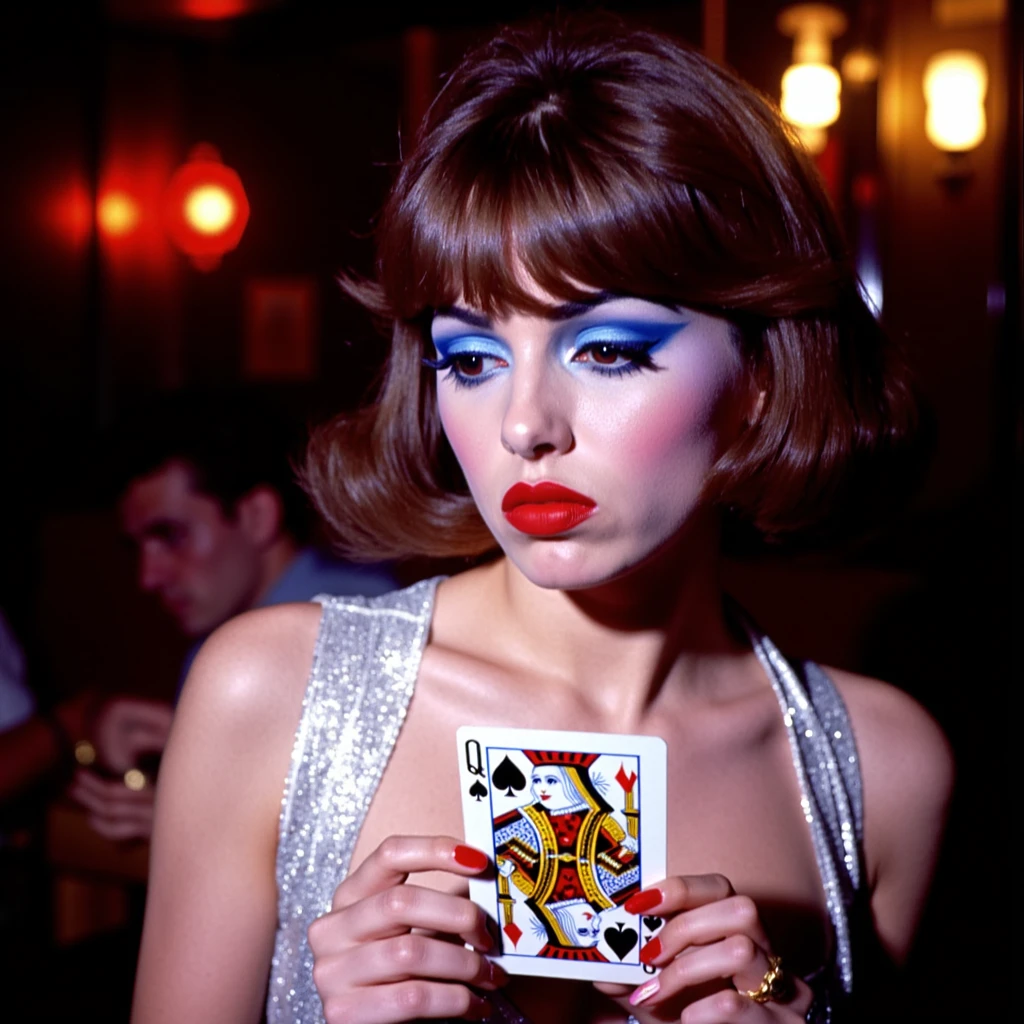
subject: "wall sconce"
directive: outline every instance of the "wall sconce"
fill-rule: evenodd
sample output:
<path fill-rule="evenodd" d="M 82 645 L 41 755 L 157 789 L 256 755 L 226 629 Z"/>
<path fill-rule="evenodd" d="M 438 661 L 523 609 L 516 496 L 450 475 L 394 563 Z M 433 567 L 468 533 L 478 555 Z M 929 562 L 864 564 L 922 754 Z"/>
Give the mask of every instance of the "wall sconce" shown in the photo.
<path fill-rule="evenodd" d="M 847 18 L 841 10 L 828 4 L 800 3 L 785 8 L 778 14 L 777 27 L 782 34 L 793 37 L 793 63 L 785 72 L 782 79 L 781 107 L 784 117 L 794 126 L 807 149 L 814 154 L 824 150 L 827 138 L 825 129 L 836 121 L 839 115 L 841 82 L 839 74 L 831 64 L 831 40 L 847 30 Z"/>
<path fill-rule="evenodd" d="M 193 149 L 187 162 L 175 172 L 170 181 L 165 196 L 165 223 L 172 242 L 191 259 L 194 266 L 201 271 L 213 270 L 220 264 L 222 255 L 238 246 L 249 217 L 250 209 L 245 191 L 237 172 L 223 164 L 216 149 L 208 144 L 201 144 Z"/>
<path fill-rule="evenodd" d="M 964 153 L 977 147 L 984 140 L 987 125 L 984 105 L 988 76 L 985 61 L 975 52 L 964 50 L 948 50 L 933 55 L 926 64 L 923 79 L 923 88 L 927 104 L 925 130 L 930 143 L 946 153 Z"/>

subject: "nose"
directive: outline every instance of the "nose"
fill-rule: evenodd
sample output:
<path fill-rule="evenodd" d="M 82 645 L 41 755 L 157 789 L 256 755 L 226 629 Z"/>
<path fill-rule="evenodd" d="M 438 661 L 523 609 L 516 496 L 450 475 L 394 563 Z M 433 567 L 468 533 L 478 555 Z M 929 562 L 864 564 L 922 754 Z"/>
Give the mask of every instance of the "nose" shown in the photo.
<path fill-rule="evenodd" d="M 566 388 L 556 379 L 557 369 L 543 366 L 533 368 L 528 365 L 516 368 L 512 376 L 511 391 L 501 427 L 501 440 L 504 448 L 510 453 L 531 461 L 550 453 L 565 453 L 572 448 L 574 441 L 571 420 L 571 399 Z"/>
<path fill-rule="evenodd" d="M 141 590 L 145 592 L 158 591 L 166 585 L 168 577 L 168 564 L 165 556 L 145 544 L 139 549 L 138 570 L 138 583 Z"/>

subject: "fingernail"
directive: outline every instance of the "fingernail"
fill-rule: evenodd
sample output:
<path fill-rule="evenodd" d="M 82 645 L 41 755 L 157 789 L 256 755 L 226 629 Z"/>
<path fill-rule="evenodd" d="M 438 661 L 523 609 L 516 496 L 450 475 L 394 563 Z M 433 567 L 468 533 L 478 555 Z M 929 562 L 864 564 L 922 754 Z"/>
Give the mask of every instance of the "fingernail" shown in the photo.
<path fill-rule="evenodd" d="M 496 987 L 500 987 L 506 984 L 508 980 L 508 974 L 501 966 L 492 960 L 488 960 L 489 970 L 489 981 Z"/>
<path fill-rule="evenodd" d="M 637 1006 L 644 1002 L 660 990 L 660 981 L 656 978 L 646 982 L 634 991 L 629 998 L 629 1001 L 632 1006 Z"/>
<path fill-rule="evenodd" d="M 640 951 L 639 958 L 642 962 L 650 964 L 659 957 L 662 951 L 662 945 L 659 937 L 654 937 Z"/>
<path fill-rule="evenodd" d="M 624 905 L 626 912 L 632 914 L 640 914 L 657 906 L 663 901 L 663 895 L 660 889 L 654 888 L 636 894 L 628 899 Z"/>
<path fill-rule="evenodd" d="M 486 867 L 489 862 L 485 854 L 469 846 L 458 844 L 454 850 L 454 858 L 457 863 L 466 868 L 478 871 Z"/>

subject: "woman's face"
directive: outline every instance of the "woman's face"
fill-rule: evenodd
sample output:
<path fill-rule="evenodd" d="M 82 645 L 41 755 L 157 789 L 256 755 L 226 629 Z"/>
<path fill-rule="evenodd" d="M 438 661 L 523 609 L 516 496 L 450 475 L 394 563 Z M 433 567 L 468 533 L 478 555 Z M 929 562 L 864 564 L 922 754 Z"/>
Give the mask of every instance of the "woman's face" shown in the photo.
<path fill-rule="evenodd" d="M 442 424 L 482 516 L 509 558 L 534 584 L 574 590 L 599 585 L 622 576 L 644 562 L 676 536 L 698 508 L 704 480 L 727 444 L 735 437 L 750 401 L 747 377 L 726 320 L 638 299 L 597 295 L 592 304 L 562 306 L 551 318 L 516 314 L 497 321 L 459 305 L 436 313 L 431 332 L 438 359 L 438 401 Z"/>
<path fill-rule="evenodd" d="M 563 810 L 572 805 L 575 795 L 569 792 L 560 773 L 549 769 L 536 769 L 531 778 L 531 790 L 534 800 L 551 812 Z"/>

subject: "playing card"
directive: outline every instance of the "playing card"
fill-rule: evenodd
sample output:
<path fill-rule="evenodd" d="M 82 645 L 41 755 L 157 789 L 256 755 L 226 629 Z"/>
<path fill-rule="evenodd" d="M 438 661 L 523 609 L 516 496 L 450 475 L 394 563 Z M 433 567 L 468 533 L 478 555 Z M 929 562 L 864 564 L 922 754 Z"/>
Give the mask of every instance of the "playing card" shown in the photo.
<path fill-rule="evenodd" d="M 510 973 L 640 984 L 656 971 L 639 960 L 639 951 L 663 925 L 658 917 L 627 914 L 623 905 L 633 894 L 664 879 L 666 863 L 666 745 L 660 738 L 576 732 L 465 726 L 457 731 L 466 842 L 490 854 L 497 870 L 491 877 L 470 879 L 470 898 L 498 923 L 502 945 L 494 958 Z"/>

